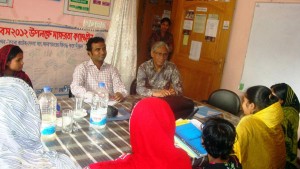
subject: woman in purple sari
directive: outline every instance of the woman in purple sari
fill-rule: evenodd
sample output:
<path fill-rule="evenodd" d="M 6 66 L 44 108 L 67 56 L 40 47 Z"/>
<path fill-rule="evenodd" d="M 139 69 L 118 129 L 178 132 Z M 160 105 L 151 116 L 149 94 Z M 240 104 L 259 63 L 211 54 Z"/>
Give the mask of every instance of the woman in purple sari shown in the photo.
<path fill-rule="evenodd" d="M 23 71 L 22 70 L 24 64 L 23 59 L 23 53 L 22 49 L 18 46 L 8 44 L 10 45 L 8 45 L 3 46 L 0 50 L 0 77 L 5 76 L 15 77 L 19 78 L 23 80 L 29 85 L 33 88 L 32 83 L 30 79 L 27 74 Z"/>

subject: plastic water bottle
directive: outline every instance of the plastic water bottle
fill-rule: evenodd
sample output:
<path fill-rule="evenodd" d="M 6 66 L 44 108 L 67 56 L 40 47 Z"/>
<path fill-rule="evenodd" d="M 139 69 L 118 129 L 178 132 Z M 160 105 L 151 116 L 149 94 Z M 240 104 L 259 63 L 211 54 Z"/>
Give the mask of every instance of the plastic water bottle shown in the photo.
<path fill-rule="evenodd" d="M 98 89 L 96 90 L 92 100 L 92 107 L 90 115 L 90 126 L 96 128 L 103 128 L 106 126 L 107 116 L 107 110 L 109 98 L 109 94 L 108 90 L 107 90 L 104 82 L 99 82 L 98 85 Z"/>
<path fill-rule="evenodd" d="M 51 90 L 50 86 L 46 86 L 42 89 L 45 91 L 41 94 L 40 94 L 38 98 L 41 112 L 42 118 L 41 133 L 41 137 L 43 141 L 51 140 L 55 138 L 56 124 L 56 114 L 57 110 L 56 109 L 57 103 L 57 99 L 51 91 Z"/>

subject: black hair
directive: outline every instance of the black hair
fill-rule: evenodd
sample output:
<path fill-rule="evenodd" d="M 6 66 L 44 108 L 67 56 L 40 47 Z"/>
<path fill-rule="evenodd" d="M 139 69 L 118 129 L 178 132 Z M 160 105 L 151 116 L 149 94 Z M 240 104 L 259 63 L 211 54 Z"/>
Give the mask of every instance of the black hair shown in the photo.
<path fill-rule="evenodd" d="M 255 86 L 248 88 L 245 94 L 245 96 L 249 101 L 250 103 L 254 103 L 256 109 L 254 113 L 263 109 L 269 106 L 278 101 L 278 98 L 272 94 L 271 90 L 265 86 L 263 86 L 257 85 L 259 86 Z"/>
<path fill-rule="evenodd" d="M 272 91 L 273 91 L 277 98 L 281 99 L 282 101 L 281 105 L 285 107 L 286 106 L 295 108 L 298 112 L 300 108 L 300 106 L 299 101 L 297 96 L 289 85 L 285 83 L 280 83 L 271 86 Z"/>
<path fill-rule="evenodd" d="M 160 22 L 161 24 L 165 22 L 168 22 L 169 26 L 171 26 L 171 20 L 169 18 L 165 17 L 166 18 L 162 18 Z"/>
<path fill-rule="evenodd" d="M 228 121 L 222 118 L 218 117 L 214 117 L 209 119 L 204 123 L 202 139 L 203 141 L 202 143 L 206 150 L 208 154 L 215 158 L 220 158 L 223 160 L 227 160 L 232 152 L 233 152 L 233 145 L 235 141 L 236 135 L 236 131 L 234 126 Z"/>
<path fill-rule="evenodd" d="M 104 38 L 100 37 L 93 37 L 89 39 L 86 45 L 87 52 L 88 51 L 92 51 L 92 43 L 99 43 L 100 42 L 105 43 L 105 42 Z"/>
<path fill-rule="evenodd" d="M 10 62 L 13 58 L 15 58 L 17 54 L 22 53 L 23 53 L 22 49 L 18 46 L 13 46 L 15 47 L 12 47 L 7 57 L 7 58 L 6 62 Z"/>
<path fill-rule="evenodd" d="M 287 95 L 288 91 L 287 93 L 288 89 L 288 85 L 284 83 L 280 83 L 278 84 L 272 85 L 271 88 L 279 99 L 283 100 L 283 104 L 285 102 Z"/>

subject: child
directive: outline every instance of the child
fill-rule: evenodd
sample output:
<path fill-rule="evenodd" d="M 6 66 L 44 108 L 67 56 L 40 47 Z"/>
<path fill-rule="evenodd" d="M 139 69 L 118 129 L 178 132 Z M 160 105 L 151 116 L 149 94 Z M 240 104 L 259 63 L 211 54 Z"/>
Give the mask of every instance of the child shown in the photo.
<path fill-rule="evenodd" d="M 236 135 L 235 127 L 228 121 L 224 119 L 217 117 L 215 118 L 211 118 L 205 122 L 203 129 L 202 143 L 206 150 L 208 154 L 209 164 L 203 168 L 206 169 L 241 169 L 242 167 L 240 163 L 239 162 L 237 157 L 233 155 L 229 155 L 233 152 L 233 145 L 235 141 Z"/>

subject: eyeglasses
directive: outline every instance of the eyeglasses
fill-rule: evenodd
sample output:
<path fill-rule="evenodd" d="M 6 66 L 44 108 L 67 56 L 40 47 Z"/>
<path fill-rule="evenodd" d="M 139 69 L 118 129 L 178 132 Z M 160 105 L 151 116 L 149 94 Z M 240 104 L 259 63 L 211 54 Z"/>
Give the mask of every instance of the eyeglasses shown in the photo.
<path fill-rule="evenodd" d="M 168 56 L 168 53 L 167 53 L 153 52 L 156 54 L 156 55 L 166 57 Z"/>

